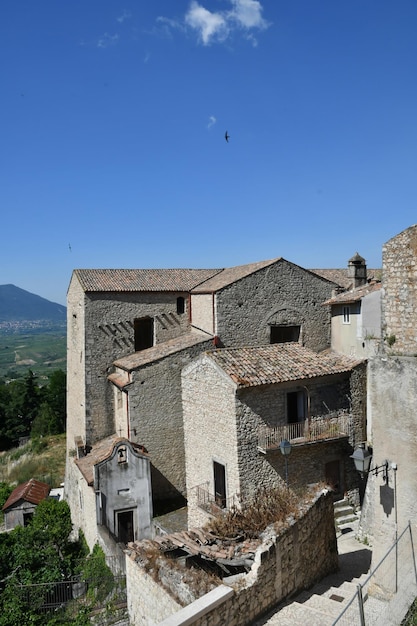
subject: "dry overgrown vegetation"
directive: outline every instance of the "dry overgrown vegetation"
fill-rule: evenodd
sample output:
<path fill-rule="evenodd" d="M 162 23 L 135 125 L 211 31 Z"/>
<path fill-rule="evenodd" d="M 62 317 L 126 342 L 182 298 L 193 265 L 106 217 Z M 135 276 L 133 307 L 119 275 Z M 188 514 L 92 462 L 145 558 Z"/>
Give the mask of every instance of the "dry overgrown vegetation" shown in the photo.
<path fill-rule="evenodd" d="M 264 489 L 259 492 L 251 503 L 240 509 L 234 508 L 217 517 L 211 519 L 204 529 L 218 546 L 233 546 L 237 554 L 244 543 L 255 545 L 266 528 L 273 525 L 276 531 L 283 529 L 302 515 L 303 511 L 321 486 L 317 485 L 313 493 L 308 491 L 298 494 L 287 488 Z M 152 578 L 161 585 L 183 606 L 202 596 L 221 583 L 222 573 L 215 561 L 199 560 L 197 556 L 183 560 L 184 555 L 166 553 L 154 542 L 144 541 L 135 546 L 135 559 Z"/>
<path fill-rule="evenodd" d="M 271 524 L 283 523 L 287 518 L 291 516 L 295 518 L 299 515 L 300 509 L 300 499 L 294 492 L 286 488 L 277 488 L 268 490 L 264 489 L 259 492 L 252 502 L 241 510 L 233 508 L 224 515 L 220 517 L 213 518 L 207 525 L 208 530 L 218 536 L 223 538 L 240 536 L 244 539 L 257 537 Z"/>

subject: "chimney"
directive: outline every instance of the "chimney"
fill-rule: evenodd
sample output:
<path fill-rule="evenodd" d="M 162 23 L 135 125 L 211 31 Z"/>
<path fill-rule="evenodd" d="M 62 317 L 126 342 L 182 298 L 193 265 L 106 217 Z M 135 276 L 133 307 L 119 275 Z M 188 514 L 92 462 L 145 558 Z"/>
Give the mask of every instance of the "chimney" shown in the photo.
<path fill-rule="evenodd" d="M 349 260 L 348 265 L 348 277 L 352 279 L 353 289 L 364 285 L 367 283 L 367 270 L 366 263 L 365 259 L 357 253 Z"/>

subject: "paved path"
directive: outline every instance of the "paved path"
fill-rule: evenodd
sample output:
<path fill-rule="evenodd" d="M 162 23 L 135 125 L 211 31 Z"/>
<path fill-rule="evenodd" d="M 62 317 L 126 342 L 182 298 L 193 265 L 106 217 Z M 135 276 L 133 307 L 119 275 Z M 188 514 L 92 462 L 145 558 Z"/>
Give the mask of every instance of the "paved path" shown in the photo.
<path fill-rule="evenodd" d="M 302 592 L 292 598 L 290 603 L 285 603 L 272 610 L 262 618 L 253 622 L 253 626 L 295 626 L 299 624 L 314 626 L 314 608 L 308 614 L 301 605 L 309 601 L 309 606 L 313 608 L 316 596 L 322 596 L 322 606 L 326 605 L 329 618 L 328 622 L 324 620 L 322 613 L 317 612 L 317 625 L 322 626 L 326 623 L 332 623 L 334 618 L 339 614 L 342 608 L 338 600 L 339 596 L 342 600 L 353 596 L 356 590 L 356 585 L 352 585 L 352 581 L 366 577 L 370 567 L 372 553 L 370 548 L 356 539 L 357 522 L 353 522 L 343 533 L 338 535 L 339 570 L 327 576 L 307 591 Z"/>

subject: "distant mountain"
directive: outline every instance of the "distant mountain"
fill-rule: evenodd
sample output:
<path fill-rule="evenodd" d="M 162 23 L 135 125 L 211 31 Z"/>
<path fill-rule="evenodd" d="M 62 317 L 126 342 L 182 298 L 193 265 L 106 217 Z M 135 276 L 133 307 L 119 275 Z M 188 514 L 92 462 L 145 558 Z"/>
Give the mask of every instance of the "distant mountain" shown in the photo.
<path fill-rule="evenodd" d="M 24 290 L 11 284 L 6 285 L 0 285 L 0 322 L 41 321 L 48 321 L 56 323 L 64 323 L 66 320 L 66 307 L 48 300 Z"/>

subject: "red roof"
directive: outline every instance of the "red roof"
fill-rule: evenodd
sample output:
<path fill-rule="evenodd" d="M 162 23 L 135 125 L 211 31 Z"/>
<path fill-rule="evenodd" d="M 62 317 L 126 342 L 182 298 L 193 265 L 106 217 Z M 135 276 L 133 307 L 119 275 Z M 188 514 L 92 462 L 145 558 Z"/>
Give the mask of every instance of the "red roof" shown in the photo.
<path fill-rule="evenodd" d="M 37 505 L 48 496 L 50 490 L 50 486 L 35 479 L 30 479 L 30 480 L 16 487 L 7 500 L 3 507 L 3 512 L 21 500 Z"/>

